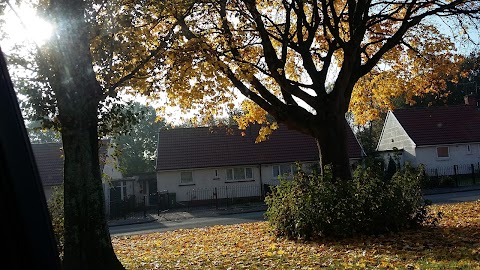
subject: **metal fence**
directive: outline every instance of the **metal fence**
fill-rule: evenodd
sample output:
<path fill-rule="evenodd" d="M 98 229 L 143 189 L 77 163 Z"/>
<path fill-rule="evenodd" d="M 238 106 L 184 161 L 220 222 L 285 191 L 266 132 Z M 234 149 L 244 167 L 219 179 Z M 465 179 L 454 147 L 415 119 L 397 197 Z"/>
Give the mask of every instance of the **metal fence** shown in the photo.
<path fill-rule="evenodd" d="M 210 188 L 193 189 L 187 192 L 188 200 L 186 203 L 188 207 L 196 206 L 201 205 L 214 205 L 215 207 L 226 206 L 232 204 L 244 202 L 259 201 L 263 199 L 262 188 L 258 185 L 249 185 L 247 186 L 225 186 Z"/>
<path fill-rule="evenodd" d="M 144 196 L 138 197 L 134 196 L 130 196 L 129 198 L 122 200 L 110 200 L 110 213 L 108 217 L 110 220 L 121 219 L 125 219 L 135 217 L 146 217 L 147 215 L 148 208 L 146 204 L 146 197 Z"/>
<path fill-rule="evenodd" d="M 111 220 L 126 219 L 140 217 L 145 217 L 149 214 L 158 214 L 162 211 L 178 207 L 187 207 L 187 208 L 200 206 L 217 207 L 227 207 L 235 204 L 251 202 L 258 202 L 264 199 L 261 185 L 245 185 L 241 186 L 224 186 L 212 188 L 207 188 L 193 189 L 187 192 L 188 201 L 176 202 L 175 194 L 158 192 L 158 194 L 151 194 L 150 197 L 159 202 L 148 206 L 146 203 L 146 196 L 139 197 L 131 196 L 127 199 L 123 200 L 118 199 L 110 201 L 110 214 L 108 218 Z"/>
<path fill-rule="evenodd" d="M 426 175 L 429 177 L 430 183 L 429 182 L 430 187 L 443 186 L 463 186 L 472 185 L 480 183 L 480 162 L 476 164 L 465 164 L 449 166 L 437 167 L 426 167 L 425 170 Z"/>

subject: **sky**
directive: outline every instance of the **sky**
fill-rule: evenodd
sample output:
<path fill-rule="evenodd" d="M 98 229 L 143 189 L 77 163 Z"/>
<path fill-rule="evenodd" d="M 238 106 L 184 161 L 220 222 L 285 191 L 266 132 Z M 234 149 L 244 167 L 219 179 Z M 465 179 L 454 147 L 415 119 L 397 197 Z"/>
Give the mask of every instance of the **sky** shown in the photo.
<path fill-rule="evenodd" d="M 9 50 L 13 43 L 18 43 L 27 42 L 39 45 L 44 44 L 49 38 L 53 32 L 53 28 L 49 23 L 37 16 L 35 10 L 29 8 L 26 4 L 22 4 L 20 7 L 16 6 L 12 3 L 14 10 L 12 10 L 8 5 L 5 12 L 6 23 L 3 27 L 5 32 L 8 34 L 8 38 L 1 41 L 2 50 Z"/>

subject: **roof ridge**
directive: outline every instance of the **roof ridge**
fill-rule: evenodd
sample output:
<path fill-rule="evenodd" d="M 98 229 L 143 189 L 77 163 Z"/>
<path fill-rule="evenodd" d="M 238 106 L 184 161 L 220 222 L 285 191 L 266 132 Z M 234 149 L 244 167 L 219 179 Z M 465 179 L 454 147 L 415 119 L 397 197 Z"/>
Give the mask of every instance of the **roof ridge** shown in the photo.
<path fill-rule="evenodd" d="M 437 105 L 431 106 L 413 107 L 401 108 L 397 108 L 390 110 L 393 112 L 401 110 L 403 111 L 416 110 L 420 110 L 437 109 L 442 108 L 440 109 L 447 108 L 470 108 L 474 109 L 475 107 L 475 106 L 463 104 L 454 104 L 452 105 Z"/>

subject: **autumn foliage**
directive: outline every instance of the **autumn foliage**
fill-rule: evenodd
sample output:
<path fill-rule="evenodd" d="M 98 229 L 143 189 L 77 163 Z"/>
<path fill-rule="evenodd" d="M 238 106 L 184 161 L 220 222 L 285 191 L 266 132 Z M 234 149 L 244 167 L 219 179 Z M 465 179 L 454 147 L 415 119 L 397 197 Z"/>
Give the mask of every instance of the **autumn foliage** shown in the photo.
<path fill-rule="evenodd" d="M 326 240 L 316 241 L 295 241 L 276 237 L 272 232 L 267 222 L 262 222 L 194 229 L 130 236 L 113 237 L 112 242 L 117 255 L 127 269 L 135 270 L 154 269 L 321 269 L 480 269 L 480 201 L 454 204 L 436 205 L 429 207 L 429 212 L 434 213 L 442 212 L 443 217 L 436 226 L 427 226 L 417 230 L 371 236 L 362 236 L 333 241 Z"/>

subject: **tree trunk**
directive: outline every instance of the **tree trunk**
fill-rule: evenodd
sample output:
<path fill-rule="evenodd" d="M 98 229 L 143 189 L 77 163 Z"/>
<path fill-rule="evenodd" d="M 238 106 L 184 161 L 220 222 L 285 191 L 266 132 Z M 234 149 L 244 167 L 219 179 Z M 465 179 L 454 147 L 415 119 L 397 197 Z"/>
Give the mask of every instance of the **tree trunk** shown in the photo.
<path fill-rule="evenodd" d="M 55 94 L 62 137 L 64 158 L 64 191 L 65 231 L 64 256 L 63 263 L 64 269 L 124 269 L 115 254 L 112 246 L 105 214 L 104 199 L 98 152 L 98 122 L 97 113 L 100 100 L 102 96 L 102 90 L 93 70 L 93 63 L 90 47 L 89 27 L 85 20 L 86 1 L 78 0 L 51 0 L 48 12 L 56 27 L 56 32 L 45 51 L 45 60 L 40 65 L 42 74 L 47 76 L 51 87 Z"/>
<path fill-rule="evenodd" d="M 317 142 L 319 152 L 321 169 L 322 173 L 325 171 L 325 166 L 330 166 L 335 180 L 339 178 L 341 180 L 351 180 L 352 176 L 347 147 L 347 130 L 348 126 L 344 114 L 331 116 L 320 124 L 311 127 L 314 136 Z"/>
<path fill-rule="evenodd" d="M 96 116 L 87 127 L 83 128 L 78 127 L 73 129 L 63 126 L 62 131 L 63 148 L 65 159 L 64 175 L 65 183 L 65 240 L 64 269 L 124 269 L 117 259 L 112 247 L 105 213 L 104 198 L 99 164 Z"/>

